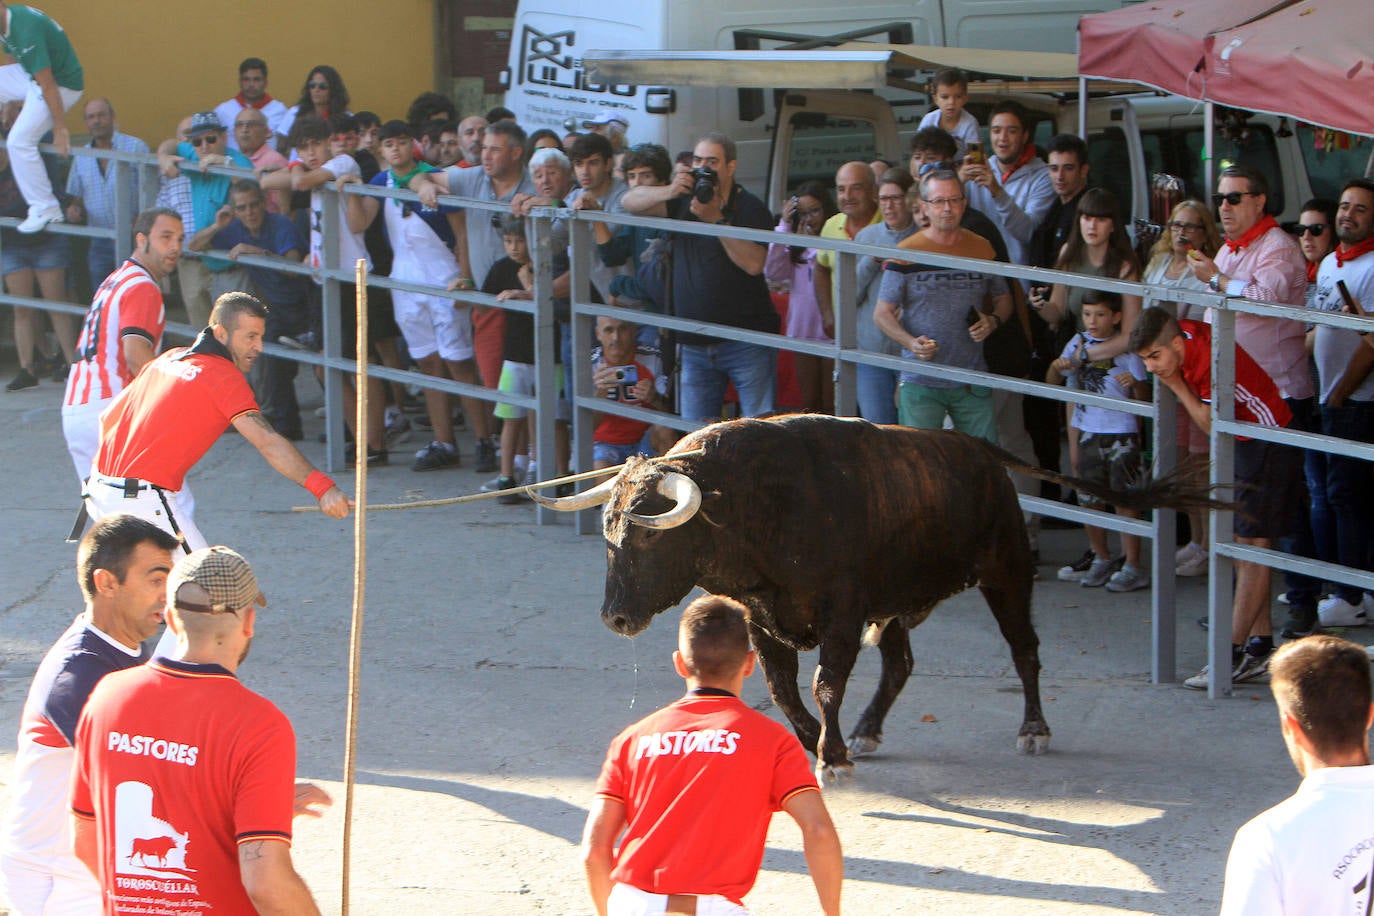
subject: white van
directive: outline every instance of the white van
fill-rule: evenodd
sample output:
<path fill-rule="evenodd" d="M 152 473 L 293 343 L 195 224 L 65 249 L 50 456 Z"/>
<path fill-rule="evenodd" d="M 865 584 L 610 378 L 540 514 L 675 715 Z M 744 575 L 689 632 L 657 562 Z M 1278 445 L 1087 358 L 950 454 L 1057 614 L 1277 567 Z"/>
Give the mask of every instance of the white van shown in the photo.
<path fill-rule="evenodd" d="M 600 82 L 583 66 L 583 56 L 592 49 L 629 51 L 764 50 L 793 45 L 812 37 L 843 40 L 864 37 L 885 43 L 1074 52 L 1077 22 L 1082 14 L 1120 8 L 1127 0 L 873 0 L 851 4 L 822 0 L 644 0 L 611 3 L 586 0 L 520 0 L 512 33 L 509 67 L 503 74 L 507 106 L 526 130 L 548 128 L 563 133 L 606 111 L 621 113 L 628 121 L 630 142 L 658 142 L 673 154 L 689 149 L 700 134 L 719 129 L 737 140 L 740 158 L 739 181 L 758 194 L 766 181 L 776 113 L 773 94 L 754 88 L 692 87 L 650 79 L 618 84 Z"/>

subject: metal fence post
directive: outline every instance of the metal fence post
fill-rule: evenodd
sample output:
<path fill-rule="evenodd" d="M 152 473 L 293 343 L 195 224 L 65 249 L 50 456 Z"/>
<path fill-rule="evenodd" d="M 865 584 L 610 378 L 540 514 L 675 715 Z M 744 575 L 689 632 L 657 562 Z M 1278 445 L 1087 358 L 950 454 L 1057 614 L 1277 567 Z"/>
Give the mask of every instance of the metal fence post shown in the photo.
<path fill-rule="evenodd" d="M 537 401 L 535 442 L 538 479 L 546 481 L 556 475 L 556 427 L 559 397 L 557 378 L 556 318 L 554 314 L 552 290 L 553 278 L 552 267 L 553 245 L 551 220 L 545 216 L 536 216 L 533 221 L 534 305 L 536 388 Z M 556 525 L 558 512 L 539 505 L 536 509 L 536 520 L 539 525 Z"/>
<path fill-rule="evenodd" d="M 1176 538 L 1176 512 L 1157 508 L 1152 515 L 1151 563 L 1152 577 L 1151 614 L 1152 646 L 1151 683 L 1170 683 L 1176 680 L 1176 639 L 1177 623 L 1175 562 Z M 1153 475 L 1161 478 L 1173 471 L 1177 464 L 1176 421 L 1177 401 L 1170 390 L 1156 379 L 1153 384 L 1155 409 L 1153 424 Z"/>
<path fill-rule="evenodd" d="M 837 349 L 834 370 L 834 403 L 836 416 L 858 416 L 857 395 L 857 367 L 855 363 L 843 359 L 841 354 L 853 351 L 857 346 L 857 316 L 856 285 L 858 256 L 847 252 L 836 252 L 834 307 L 834 337 Z"/>
<path fill-rule="evenodd" d="M 131 186 L 131 178 L 136 178 L 138 168 L 135 164 L 114 159 L 108 165 L 115 170 L 114 223 L 113 230 L 114 262 L 117 266 L 133 250 L 132 237 L 132 225 L 138 211 L 134 209 L 138 204 Z"/>
<path fill-rule="evenodd" d="M 1210 515 L 1212 533 L 1209 548 L 1209 634 L 1208 643 L 1209 697 L 1228 696 L 1232 693 L 1231 633 L 1233 618 L 1232 561 L 1217 551 L 1216 544 L 1233 542 L 1233 517 L 1231 513 L 1213 510 Z M 1234 438 L 1217 430 L 1218 422 L 1234 420 L 1235 377 L 1234 364 L 1235 342 L 1235 313 L 1223 306 L 1212 309 L 1212 399 L 1210 408 L 1213 425 L 1210 438 L 1212 462 L 1210 482 L 1219 493 L 1233 494 L 1234 472 Z"/>
<path fill-rule="evenodd" d="M 324 387 L 326 418 L 326 470 L 341 471 L 346 465 L 346 451 L 344 415 L 344 375 L 342 371 L 327 367 L 324 371 Z M 321 228 L 321 243 L 322 267 L 330 271 L 339 269 L 340 234 L 345 228 L 341 224 L 338 202 L 340 192 L 328 183 L 317 189 L 322 201 Z M 322 286 L 323 352 L 328 357 L 339 358 L 342 354 L 341 283 L 330 275 L 324 279 Z M 359 455 L 366 455 L 366 443 L 354 443 Z"/>
<path fill-rule="evenodd" d="M 572 366 L 565 366 L 569 400 L 573 399 L 575 393 L 588 393 L 592 391 L 592 368 L 589 355 L 593 347 L 595 318 L 581 313 L 580 306 L 591 301 L 590 273 L 594 257 L 599 257 L 594 241 L 593 226 L 589 221 L 575 220 L 571 222 L 571 297 L 574 304 L 570 322 Z M 593 435 L 596 422 L 596 411 L 583 407 L 576 407 L 573 416 L 572 443 L 575 466 L 578 471 L 590 470 L 593 463 Z M 600 513 L 597 509 L 576 513 L 575 523 L 577 534 L 600 534 Z M 601 482 L 595 481 L 581 488 Z"/>

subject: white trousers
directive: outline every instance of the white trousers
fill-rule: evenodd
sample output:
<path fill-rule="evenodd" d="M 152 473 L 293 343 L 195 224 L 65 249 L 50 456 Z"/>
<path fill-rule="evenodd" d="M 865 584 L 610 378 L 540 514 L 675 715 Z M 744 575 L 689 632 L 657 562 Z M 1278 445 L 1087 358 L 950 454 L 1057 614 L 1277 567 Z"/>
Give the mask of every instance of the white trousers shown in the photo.
<path fill-rule="evenodd" d="M 58 209 L 59 205 L 37 146 L 42 136 L 54 127 L 51 115 L 40 88 L 18 64 L 0 66 L 0 104 L 22 100 L 23 106 L 6 139 L 13 176 L 28 206 L 28 213 L 32 215 Z M 58 87 L 64 111 L 72 108 L 82 96 L 81 91 Z"/>
<path fill-rule="evenodd" d="M 6 857 L 0 865 L 0 884 L 8 898 L 13 916 L 87 916 L 101 912 L 102 896 L 99 885 L 86 867 L 73 856 L 66 856 L 63 861 L 52 863 L 52 867 L 38 867 L 17 859 Z"/>
<path fill-rule="evenodd" d="M 146 483 L 130 497 L 125 494 L 122 478 L 112 478 L 92 470 L 86 491 L 86 502 L 91 520 L 97 521 L 105 516 L 122 513 L 142 518 L 175 535 L 179 529 L 188 553 L 209 546 L 207 542 L 196 526 L 193 515 L 194 505 L 187 489 L 176 491 L 164 490 L 161 494 Z M 175 530 L 167 511 L 169 507 L 177 525 Z"/>
<path fill-rule="evenodd" d="M 608 916 L 664 916 L 668 896 L 649 893 L 629 885 L 618 883 L 613 887 L 608 900 Z M 748 916 L 748 910 L 719 895 L 704 895 L 697 898 L 696 916 Z"/>

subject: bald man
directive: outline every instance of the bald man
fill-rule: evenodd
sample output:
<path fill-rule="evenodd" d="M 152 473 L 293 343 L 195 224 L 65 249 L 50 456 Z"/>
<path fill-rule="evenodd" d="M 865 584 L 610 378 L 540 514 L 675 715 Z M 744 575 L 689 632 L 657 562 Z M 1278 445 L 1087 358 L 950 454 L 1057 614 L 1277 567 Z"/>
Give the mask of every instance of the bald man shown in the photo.
<path fill-rule="evenodd" d="M 872 168 L 868 162 L 854 161 L 843 164 L 837 171 L 835 189 L 839 213 L 826 220 L 819 237 L 852 241 L 859 231 L 882 221 L 877 198 L 877 182 Z M 825 330 L 833 334 L 834 312 L 834 278 L 835 252 L 820 249 L 816 254 L 813 281 L 815 294 Z"/>

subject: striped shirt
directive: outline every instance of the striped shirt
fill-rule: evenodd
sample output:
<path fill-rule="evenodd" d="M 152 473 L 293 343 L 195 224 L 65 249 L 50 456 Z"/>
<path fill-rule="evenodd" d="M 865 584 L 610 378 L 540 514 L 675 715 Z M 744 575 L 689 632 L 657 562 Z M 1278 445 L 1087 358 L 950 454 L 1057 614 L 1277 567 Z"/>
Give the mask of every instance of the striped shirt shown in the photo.
<path fill-rule="evenodd" d="M 73 407 L 113 398 L 132 380 L 132 376 L 123 351 L 123 337 L 134 335 L 149 341 L 155 353 L 161 344 L 165 323 L 165 311 L 161 292 L 152 276 L 131 257 L 106 278 L 97 291 L 91 307 L 84 320 L 77 346 L 77 360 L 68 380 L 63 406 Z"/>
<path fill-rule="evenodd" d="M 82 198 L 90 226 L 113 228 L 115 224 L 115 197 L 117 188 L 116 177 L 120 170 L 115 162 L 91 157 L 77 157 L 73 160 L 66 187 L 67 194 Z M 149 153 L 147 145 L 140 139 L 116 132 L 110 140 L 113 151 Z M 139 206 L 139 168 L 131 163 L 125 170 L 130 206 L 136 210 Z"/>

